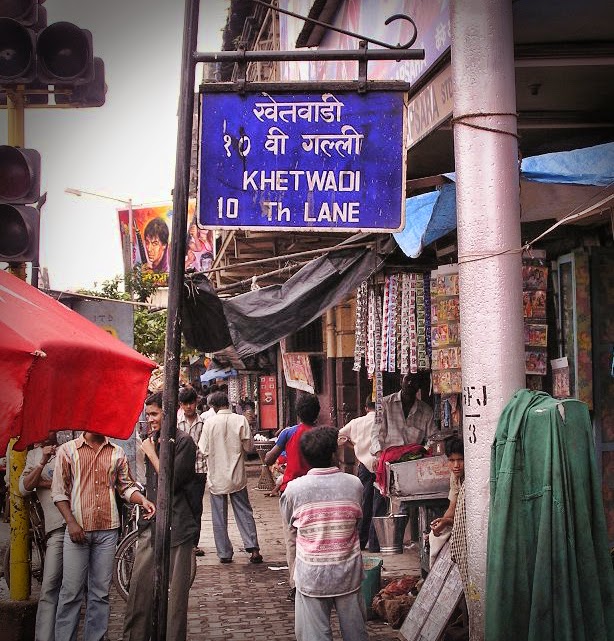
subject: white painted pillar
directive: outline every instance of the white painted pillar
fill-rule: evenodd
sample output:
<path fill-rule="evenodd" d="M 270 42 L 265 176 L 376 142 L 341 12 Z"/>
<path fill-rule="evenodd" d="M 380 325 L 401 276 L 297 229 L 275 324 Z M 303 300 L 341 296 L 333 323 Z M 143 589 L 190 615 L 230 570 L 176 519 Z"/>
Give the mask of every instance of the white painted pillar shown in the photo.
<path fill-rule="evenodd" d="M 489 130 L 477 129 L 457 121 L 454 130 L 458 232 L 463 394 L 463 420 L 465 447 L 465 480 L 469 577 L 469 609 L 472 641 L 484 639 L 484 608 L 489 498 L 490 451 L 500 414 L 512 395 L 525 385 L 523 327 L 520 217 L 516 109 L 512 25 L 512 3 L 508 0 L 452 0 L 451 18 L 454 118 Z"/>

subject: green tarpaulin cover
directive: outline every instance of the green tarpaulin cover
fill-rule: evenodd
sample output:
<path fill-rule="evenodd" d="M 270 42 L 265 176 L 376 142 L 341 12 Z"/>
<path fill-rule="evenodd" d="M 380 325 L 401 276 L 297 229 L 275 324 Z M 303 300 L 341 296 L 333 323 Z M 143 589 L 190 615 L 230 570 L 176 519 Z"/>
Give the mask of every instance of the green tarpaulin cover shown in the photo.
<path fill-rule="evenodd" d="M 601 490 L 595 460 L 590 416 L 586 405 L 576 400 L 557 400 L 544 393 L 520 390 L 506 406 L 499 421 L 491 456 L 491 488 L 487 566 L 485 640 L 491 641 L 614 641 L 614 574 L 609 553 Z"/>

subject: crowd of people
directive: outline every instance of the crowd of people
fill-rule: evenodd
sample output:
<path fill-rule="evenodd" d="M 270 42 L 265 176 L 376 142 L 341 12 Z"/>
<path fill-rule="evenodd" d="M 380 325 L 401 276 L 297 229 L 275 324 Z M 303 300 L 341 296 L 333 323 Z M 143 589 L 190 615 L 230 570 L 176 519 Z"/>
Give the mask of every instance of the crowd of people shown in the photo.
<path fill-rule="evenodd" d="M 360 590 L 364 575 L 361 550 L 379 551 L 379 544 L 371 521 L 386 507 L 376 483 L 376 471 L 388 447 L 422 443 L 433 433 L 433 412 L 417 395 L 421 380 L 413 374 L 403 377 L 400 391 L 383 398 L 383 417 L 377 421 L 373 400 L 365 399 L 364 414 L 339 429 L 319 425 L 320 404 L 317 395 L 303 393 L 295 406 L 298 423 L 280 430 L 275 444 L 265 457 L 265 464 L 272 466 L 283 460 L 283 471 L 277 491 L 291 587 L 287 599 L 294 602 L 297 641 L 329 638 L 331 609 L 336 609 L 344 641 L 367 640 L 365 607 Z M 103 641 L 108 626 L 110 586 L 120 521 L 118 500 L 140 505 L 139 538 L 124 620 L 123 641 L 146 641 L 152 637 L 153 591 L 142 586 L 153 585 L 155 525 L 160 469 L 160 434 L 163 416 L 162 390 L 147 396 L 143 404 L 147 427 L 138 440 L 140 471 L 131 470 L 124 449 L 103 435 L 87 431 L 60 445 L 55 432 L 29 451 L 19 486 L 24 497 L 36 491 L 45 515 L 47 551 L 36 622 L 36 641 L 50 641 L 76 638 L 82 602 L 86 600 L 83 641 Z M 234 549 L 228 534 L 229 503 L 250 563 L 263 563 L 254 516 L 247 489 L 246 456 L 253 451 L 254 413 L 248 403 L 241 414 L 231 409 L 226 385 L 215 385 L 200 393 L 190 386 L 179 389 L 171 515 L 167 639 L 174 641 L 186 641 L 188 599 L 193 556 L 205 553 L 198 547 L 205 490 L 208 485 L 215 548 L 221 564 L 233 563 Z M 452 475 L 450 509 L 432 525 L 433 537 L 450 531 L 462 479 L 462 441 L 457 440 L 448 453 Z M 337 448 L 348 443 L 353 445 L 359 463 L 356 477 L 339 470 Z"/>

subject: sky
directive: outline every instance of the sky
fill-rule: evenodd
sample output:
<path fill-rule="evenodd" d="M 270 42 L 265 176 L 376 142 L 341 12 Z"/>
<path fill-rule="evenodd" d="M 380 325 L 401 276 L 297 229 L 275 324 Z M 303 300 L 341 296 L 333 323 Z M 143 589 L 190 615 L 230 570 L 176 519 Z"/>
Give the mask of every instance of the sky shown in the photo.
<path fill-rule="evenodd" d="M 64 193 L 66 188 L 80 189 L 126 200 L 131 197 L 134 204 L 171 201 L 174 179 L 184 4 L 183 0 L 47 0 L 48 25 L 64 19 L 92 32 L 94 55 L 103 59 L 108 90 L 104 107 L 88 109 L 27 109 L 25 116 L 25 147 L 38 149 L 42 159 L 42 192 L 48 192 L 41 216 L 40 264 L 48 269 L 51 288 L 62 290 L 93 288 L 123 272 L 123 267 L 117 213 L 120 203 L 87 196 L 78 197 Z M 230 0 L 201 0 L 198 39 L 198 51 L 219 51 Z M 0 144 L 8 144 L 6 110 L 0 112 Z M 197 79 L 203 73 L 197 65 Z"/>

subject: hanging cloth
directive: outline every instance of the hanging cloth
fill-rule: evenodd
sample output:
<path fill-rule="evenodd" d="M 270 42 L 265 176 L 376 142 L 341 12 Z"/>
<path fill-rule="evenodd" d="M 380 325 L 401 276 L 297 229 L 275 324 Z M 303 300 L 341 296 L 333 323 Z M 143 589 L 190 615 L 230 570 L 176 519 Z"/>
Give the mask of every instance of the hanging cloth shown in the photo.
<path fill-rule="evenodd" d="M 614 573 L 609 552 L 600 481 L 596 466 L 591 421 L 587 406 L 575 399 L 557 400 L 542 392 L 520 390 L 504 409 L 499 421 L 491 455 L 490 504 L 486 582 L 485 641 L 614 641 Z"/>

